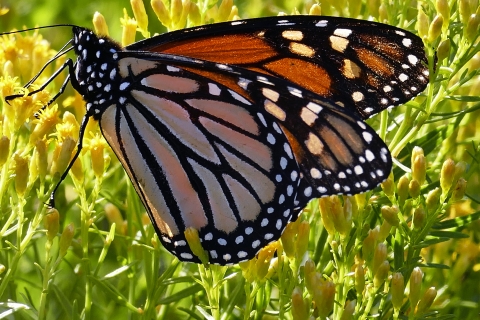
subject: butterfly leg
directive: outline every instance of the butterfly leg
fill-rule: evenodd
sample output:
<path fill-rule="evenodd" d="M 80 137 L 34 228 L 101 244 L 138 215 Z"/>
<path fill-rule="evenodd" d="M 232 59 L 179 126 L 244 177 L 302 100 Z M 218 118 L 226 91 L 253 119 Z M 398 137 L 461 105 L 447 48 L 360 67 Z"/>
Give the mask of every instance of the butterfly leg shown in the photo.
<path fill-rule="evenodd" d="M 37 93 L 42 91 L 61 73 L 64 69 L 68 67 L 70 75 L 69 74 L 59 90 L 55 95 L 42 109 L 50 105 L 64 92 L 67 85 L 72 79 L 72 72 L 74 72 L 74 64 L 72 59 L 68 59 L 59 69 L 55 71 L 53 75 L 43 84 L 41 85 L 39 89 L 29 92 L 27 96 L 30 96 Z M 15 94 L 17 95 L 11 95 L 4 98 L 7 103 L 11 100 L 25 96 L 22 94 Z M 33 83 L 29 80 L 29 84 Z M 38 75 L 33 78 L 36 79 Z M 26 84 L 25 88 L 29 86 Z"/>
<path fill-rule="evenodd" d="M 54 208 L 55 207 L 54 200 L 55 194 L 57 191 L 60 185 L 66 177 L 79 155 L 83 147 L 83 138 L 85 133 L 86 127 L 91 116 L 87 113 L 82 120 L 82 122 L 80 126 L 78 143 L 77 144 L 77 149 L 73 157 L 69 163 L 67 167 L 61 176 L 50 195 L 49 204 L 48 204 L 50 208 Z"/>

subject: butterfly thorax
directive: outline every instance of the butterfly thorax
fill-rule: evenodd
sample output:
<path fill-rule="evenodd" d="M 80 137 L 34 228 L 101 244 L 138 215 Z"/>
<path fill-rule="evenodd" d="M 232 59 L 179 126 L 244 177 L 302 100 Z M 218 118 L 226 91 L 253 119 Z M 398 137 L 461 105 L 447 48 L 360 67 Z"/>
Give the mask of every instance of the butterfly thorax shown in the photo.
<path fill-rule="evenodd" d="M 74 41 L 73 45 L 77 58 L 75 72 L 75 76 L 78 88 L 76 88 L 81 94 L 87 104 L 87 112 L 89 112 L 95 117 L 100 115 L 112 102 L 121 85 L 121 78 L 118 73 L 118 52 L 123 50 L 118 44 L 107 38 L 98 37 L 93 31 L 83 28 L 73 27 Z M 75 81 L 72 81 L 75 87 Z"/>

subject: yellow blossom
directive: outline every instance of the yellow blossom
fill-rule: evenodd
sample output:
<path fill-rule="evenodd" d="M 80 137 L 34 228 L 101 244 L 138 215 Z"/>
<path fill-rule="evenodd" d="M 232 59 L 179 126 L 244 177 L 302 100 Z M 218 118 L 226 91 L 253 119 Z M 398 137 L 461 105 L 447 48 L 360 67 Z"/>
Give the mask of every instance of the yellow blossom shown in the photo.
<path fill-rule="evenodd" d="M 107 144 L 104 138 L 99 134 L 94 134 L 88 141 L 88 143 L 85 143 L 84 147 L 90 151 L 93 171 L 97 178 L 103 176 L 105 169 L 104 150 Z"/>
<path fill-rule="evenodd" d="M 122 36 L 122 40 L 121 42 L 122 46 L 126 46 L 134 42 L 135 42 L 135 35 L 137 27 L 137 21 L 129 16 L 126 9 L 124 9 L 124 17 L 120 19 L 123 29 Z"/>
<path fill-rule="evenodd" d="M 95 11 L 93 19 L 93 23 L 95 31 L 95 33 L 101 36 L 107 36 L 109 35 L 108 24 L 107 26 L 104 16 L 100 13 Z"/>
<path fill-rule="evenodd" d="M 43 139 L 47 135 L 53 130 L 53 129 L 60 121 L 59 113 L 57 104 L 53 105 L 40 110 L 37 114 L 38 118 L 33 121 L 35 127 L 30 137 L 30 143 L 35 144 L 37 140 Z"/>

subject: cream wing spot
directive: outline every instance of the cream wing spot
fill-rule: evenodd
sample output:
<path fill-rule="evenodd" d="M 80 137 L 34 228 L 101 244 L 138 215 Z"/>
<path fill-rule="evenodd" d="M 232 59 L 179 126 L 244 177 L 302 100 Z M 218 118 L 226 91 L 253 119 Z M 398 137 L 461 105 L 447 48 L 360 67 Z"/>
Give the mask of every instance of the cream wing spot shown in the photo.
<path fill-rule="evenodd" d="M 349 42 L 350 41 L 342 37 L 336 36 L 330 36 L 330 38 L 329 38 L 332 49 L 333 49 L 339 52 L 343 53 L 348 46 Z"/>
<path fill-rule="evenodd" d="M 273 90 L 269 88 L 263 88 L 262 90 L 262 94 L 268 99 L 269 99 L 274 102 L 277 102 L 279 98 L 279 94 L 278 92 Z"/>
<path fill-rule="evenodd" d="M 286 30 L 282 32 L 282 37 L 288 40 L 295 41 L 301 41 L 303 38 L 304 37 L 303 32 L 302 32 L 298 30 Z"/>
<path fill-rule="evenodd" d="M 286 117 L 286 114 L 284 110 L 280 108 L 280 107 L 270 100 L 268 99 L 267 98 L 264 102 L 264 106 L 265 110 L 271 114 L 271 115 L 275 116 L 278 120 L 285 121 Z"/>
<path fill-rule="evenodd" d="M 313 57 L 315 54 L 315 49 L 314 49 L 311 47 L 304 44 L 293 42 L 291 44 L 290 42 L 289 48 L 291 52 L 297 54 L 301 56 L 309 57 Z"/>

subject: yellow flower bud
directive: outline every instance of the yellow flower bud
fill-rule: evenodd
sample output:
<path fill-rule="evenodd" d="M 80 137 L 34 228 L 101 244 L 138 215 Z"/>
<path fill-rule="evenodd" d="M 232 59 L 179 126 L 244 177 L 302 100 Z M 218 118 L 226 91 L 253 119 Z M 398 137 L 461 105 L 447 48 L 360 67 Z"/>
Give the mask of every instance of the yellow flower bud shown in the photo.
<path fill-rule="evenodd" d="M 363 258 L 369 266 L 373 263 L 374 251 L 375 251 L 377 239 L 378 239 L 379 228 L 378 226 L 373 229 L 369 231 L 367 237 L 364 239 L 362 249 L 362 254 Z"/>
<path fill-rule="evenodd" d="M 477 14 L 472 14 L 470 17 L 466 26 L 464 29 L 464 35 L 467 40 L 471 43 L 477 39 L 480 22 L 480 16 L 476 15 Z"/>
<path fill-rule="evenodd" d="M 411 197 L 415 199 L 416 198 L 420 195 L 421 191 L 421 188 L 419 182 L 416 180 L 411 180 L 409 184 L 409 193 Z"/>
<path fill-rule="evenodd" d="M 440 203 L 441 190 L 437 187 L 429 192 L 426 199 L 426 206 L 429 213 L 432 212 L 437 209 L 437 208 Z"/>
<path fill-rule="evenodd" d="M 378 241 L 381 242 L 385 241 L 390 234 L 391 228 L 392 230 L 392 225 L 386 220 L 385 219 L 380 227 L 378 235 Z"/>
<path fill-rule="evenodd" d="M 432 22 L 429 29 L 428 34 L 428 41 L 431 43 L 433 43 L 440 35 L 442 31 L 443 20 L 444 20 L 442 16 L 441 15 L 437 15 Z"/>
<path fill-rule="evenodd" d="M 426 174 L 426 161 L 423 150 L 419 147 L 414 147 L 411 158 L 412 162 L 411 166 L 412 168 L 412 179 L 418 181 L 419 185 L 422 186 L 425 180 Z"/>
<path fill-rule="evenodd" d="M 10 145 L 10 140 L 8 137 L 4 136 L 3 136 L 1 137 L 0 138 L 0 167 L 2 167 L 5 163 L 9 157 L 10 153 L 10 149 L 9 151 Z"/>
<path fill-rule="evenodd" d="M 353 301 L 347 300 L 349 301 L 346 301 L 344 309 L 342 314 L 340 318 L 340 320 L 347 320 L 354 319 L 353 316 L 353 314 L 355 310 L 356 305 L 356 301 L 355 300 Z"/>
<path fill-rule="evenodd" d="M 455 164 L 453 160 L 451 159 L 447 159 L 443 164 L 441 171 L 440 178 L 440 184 L 442 191 L 443 194 L 447 194 L 449 191 L 452 185 L 454 177 L 455 171 Z"/>
<path fill-rule="evenodd" d="M 312 271 L 308 273 L 305 272 L 305 286 L 310 294 L 311 295 L 313 296 L 314 292 L 318 282 L 322 278 L 321 273 L 317 272 L 313 270 L 314 271 Z"/>
<path fill-rule="evenodd" d="M 340 199 L 338 196 L 331 196 L 330 199 L 330 215 L 334 224 L 336 231 L 340 233 L 342 236 L 346 236 L 351 228 L 352 227 L 348 225 L 348 221 L 346 220 Z"/>
<path fill-rule="evenodd" d="M 387 22 L 388 22 L 388 9 L 386 5 L 382 2 L 379 7 L 379 21 L 384 23 Z"/>
<path fill-rule="evenodd" d="M 75 146 L 75 141 L 70 137 L 66 137 L 62 143 L 57 145 L 56 149 L 54 153 L 54 158 L 52 163 L 51 172 L 52 175 L 59 174 L 63 174 L 69 163 L 72 155 L 72 151 L 74 150 Z"/>
<path fill-rule="evenodd" d="M 322 220 L 322 222 L 329 235 L 335 235 L 336 229 L 335 231 L 335 226 L 332 218 L 331 209 L 330 211 L 331 204 L 330 197 L 325 197 L 318 200 L 320 212 Z"/>
<path fill-rule="evenodd" d="M 84 172 L 83 168 L 82 159 L 81 158 L 77 158 L 75 162 L 73 164 L 70 170 L 70 172 L 75 180 L 80 183 L 83 183 L 84 179 Z"/>
<path fill-rule="evenodd" d="M 222 1 L 218 9 L 217 17 L 218 21 L 226 21 L 228 18 L 232 9 L 233 4 L 233 0 L 222 0 Z"/>
<path fill-rule="evenodd" d="M 295 287 L 292 293 L 292 316 L 294 320 L 301 320 L 308 319 L 309 315 L 309 306 L 305 300 L 303 298 L 303 294 L 301 288 L 297 287 Z"/>
<path fill-rule="evenodd" d="M 450 41 L 451 40 L 447 39 L 441 42 L 437 49 L 437 53 L 438 63 L 441 63 L 445 58 L 449 57 L 450 51 Z"/>
<path fill-rule="evenodd" d="M 282 235 L 281 234 L 281 239 L 283 247 L 285 253 L 288 258 L 292 258 L 295 257 L 295 240 L 298 230 L 298 226 L 300 222 L 298 218 L 295 222 L 288 223 Z"/>
<path fill-rule="evenodd" d="M 108 36 L 109 34 L 108 26 L 103 15 L 101 13 L 97 12 L 95 12 L 93 18 L 93 23 L 95 31 L 96 34 L 100 36 Z"/>
<path fill-rule="evenodd" d="M 381 209 L 381 213 L 383 217 L 389 224 L 394 226 L 398 226 L 400 221 L 398 217 L 398 214 L 399 210 L 397 206 L 393 206 L 391 207 L 387 206 L 383 206 Z"/>
<path fill-rule="evenodd" d="M 4 273 L 6 269 L 5 265 L 1 264 L 0 265 L 0 275 Z"/>
<path fill-rule="evenodd" d="M 209 258 L 208 254 L 203 248 L 199 237 L 198 230 L 192 227 L 188 227 L 184 232 L 185 237 L 188 244 L 193 254 L 199 258 L 204 265 L 208 264 L 209 260 Z"/>
<path fill-rule="evenodd" d="M 275 242 L 273 242 L 265 247 L 259 251 L 257 259 L 255 265 L 255 274 L 258 282 L 259 281 L 263 281 L 265 278 L 268 272 L 271 262 L 271 261 L 276 250 L 276 246 Z"/>
<path fill-rule="evenodd" d="M 190 2 L 190 8 L 188 17 L 190 22 L 191 22 L 191 25 L 196 26 L 201 24 L 201 16 L 200 11 L 196 3 L 192 2 Z M 229 16 L 229 19 L 227 20 L 232 20 Z"/>
<path fill-rule="evenodd" d="M 309 15 L 320 15 L 322 14 L 321 10 L 321 6 L 316 3 L 312 5 L 309 11 Z"/>
<path fill-rule="evenodd" d="M 418 10 L 417 21 L 417 25 L 416 27 L 418 31 L 419 35 L 422 39 L 425 39 L 427 37 L 429 28 L 428 26 L 429 24 L 429 20 L 427 16 L 424 12 L 422 8 L 420 7 Z"/>
<path fill-rule="evenodd" d="M 171 0 L 170 16 L 172 21 L 176 26 L 177 24 L 177 22 L 181 19 L 182 13 L 184 9 L 183 7 L 182 0 Z"/>
<path fill-rule="evenodd" d="M 437 12 L 444 18 L 443 29 L 447 29 L 449 24 L 450 16 L 450 8 L 448 2 L 448 0 L 436 0 L 435 5 Z"/>
<path fill-rule="evenodd" d="M 35 164 L 38 176 L 39 176 L 41 181 L 43 182 L 46 176 L 48 168 L 48 159 L 47 148 L 46 144 L 44 140 L 37 140 L 36 144 L 35 145 Z"/>
<path fill-rule="evenodd" d="M 353 18 L 358 17 L 360 14 L 362 7 L 362 2 L 361 2 L 354 0 L 349 0 L 348 2 L 348 6 L 349 16 Z"/>
<path fill-rule="evenodd" d="M 75 232 L 75 228 L 72 222 L 70 224 L 66 226 L 60 238 L 59 245 L 59 257 L 64 257 L 66 254 L 69 247 L 71 243 Z"/>
<path fill-rule="evenodd" d="M 316 267 L 314 262 L 311 259 L 307 259 L 304 266 L 304 272 L 305 278 L 311 273 L 316 271 Z"/>
<path fill-rule="evenodd" d="M 146 13 L 144 4 L 142 0 L 130 0 L 130 2 L 134 16 L 137 22 L 138 27 L 140 31 L 144 37 L 149 37 L 148 26 L 148 17 Z"/>
<path fill-rule="evenodd" d="M 318 282 L 313 299 L 316 304 L 317 310 L 320 317 L 324 318 L 328 316 L 332 312 L 334 304 L 335 292 L 335 284 L 331 281 L 322 279 Z"/>
<path fill-rule="evenodd" d="M 472 13 L 473 13 L 470 8 L 470 1 L 468 0 L 459 0 L 458 9 L 460 14 L 461 22 L 466 25 L 467 24 Z"/>
<path fill-rule="evenodd" d="M 47 239 L 51 242 L 57 235 L 59 231 L 59 213 L 56 209 L 52 208 L 50 213 L 47 214 L 44 219 L 44 224 L 46 229 Z"/>
<path fill-rule="evenodd" d="M 391 197 L 394 195 L 394 180 L 393 173 L 389 173 L 391 174 L 386 178 L 388 179 L 381 183 L 381 186 L 386 196 L 390 198 Z"/>
<path fill-rule="evenodd" d="M 433 287 L 429 287 L 431 288 L 427 289 L 421 300 L 419 301 L 417 309 L 415 313 L 416 314 L 421 314 L 427 312 L 430 308 L 437 295 L 437 290 Z"/>
<path fill-rule="evenodd" d="M 104 147 L 103 143 L 95 143 L 94 145 L 90 145 L 90 150 L 92 162 L 92 168 L 95 175 L 98 178 L 102 177 L 105 171 L 104 152 Z"/>
<path fill-rule="evenodd" d="M 363 295 L 363 292 L 365 288 L 365 272 L 363 266 L 359 264 L 356 268 L 355 271 L 355 287 L 357 295 Z"/>
<path fill-rule="evenodd" d="M 412 272 L 410 278 L 410 290 L 409 299 L 412 310 L 414 310 L 420 298 L 422 280 L 423 276 L 423 273 L 419 267 L 416 267 Z"/>
<path fill-rule="evenodd" d="M 165 5 L 162 0 L 151 0 L 151 6 L 153 9 L 159 21 L 168 29 L 170 28 L 171 21 L 170 17 L 169 12 L 165 6 Z"/>
<path fill-rule="evenodd" d="M 402 274 L 403 273 L 397 272 L 393 274 L 391 282 L 391 286 L 392 304 L 393 306 L 396 311 L 400 310 L 403 304 L 404 290 L 404 278 Z"/>
<path fill-rule="evenodd" d="M 232 9 L 229 16 L 228 20 L 231 21 L 241 20 L 240 16 L 239 18 L 238 10 L 237 6 L 234 5 L 232 8 Z"/>
<path fill-rule="evenodd" d="M 57 124 L 56 128 L 57 132 L 58 140 L 62 141 L 67 137 L 72 137 L 73 139 L 78 141 L 79 135 L 80 126 L 77 120 L 73 114 L 67 111 L 63 114 L 63 115 L 61 123 Z"/>
<path fill-rule="evenodd" d="M 454 181 L 460 179 L 458 178 L 462 177 L 466 170 L 466 163 L 462 161 L 459 161 L 455 166 L 455 168 Z"/>
<path fill-rule="evenodd" d="M 109 223 L 109 225 L 113 225 L 114 224 L 118 226 L 118 230 L 120 234 L 125 234 L 124 230 L 122 228 L 124 225 L 124 220 L 119 209 L 115 205 L 111 203 L 107 203 L 104 207 L 105 215 Z"/>
<path fill-rule="evenodd" d="M 295 243 L 295 257 L 298 261 L 302 261 L 303 257 L 307 251 L 308 247 L 309 234 L 310 230 L 310 226 L 308 222 L 306 221 L 302 221 L 299 225 L 297 239 Z"/>
<path fill-rule="evenodd" d="M 374 276 L 374 287 L 377 291 L 384 283 L 386 278 L 387 278 L 390 267 L 389 262 L 385 260 L 379 266 Z"/>
<path fill-rule="evenodd" d="M 397 186 L 397 188 L 398 200 L 401 207 L 403 207 L 404 204 L 406 199 L 407 199 L 409 191 L 409 186 L 410 182 L 409 178 L 405 175 L 399 179 Z"/>
<path fill-rule="evenodd" d="M 22 197 L 25 193 L 26 190 L 29 177 L 29 171 L 28 162 L 27 158 L 23 157 L 16 153 L 15 155 L 14 153 L 15 169 L 15 189 L 17 194 Z"/>
<path fill-rule="evenodd" d="M 387 257 L 387 246 L 383 243 L 379 243 L 376 248 L 374 252 L 374 255 L 372 267 L 372 273 L 375 274 L 377 273 L 378 269 L 386 259 Z"/>
<path fill-rule="evenodd" d="M 414 210 L 413 219 L 413 227 L 415 230 L 419 230 L 423 228 L 425 226 L 426 220 L 426 216 L 425 211 L 422 207 L 418 207 Z"/>
<path fill-rule="evenodd" d="M 405 203 L 403 209 L 403 213 L 408 216 L 410 216 L 412 213 L 413 205 L 413 201 L 412 199 L 408 199 Z"/>
<path fill-rule="evenodd" d="M 134 42 L 135 42 L 135 37 L 137 26 L 137 22 L 136 20 L 129 17 L 127 12 L 125 8 L 124 9 L 124 17 L 120 19 L 123 28 L 122 35 L 122 46 L 126 46 Z"/>
<path fill-rule="evenodd" d="M 465 179 L 462 178 L 458 179 L 458 180 L 452 193 L 452 200 L 454 201 L 458 201 L 462 200 L 465 194 L 467 183 Z"/>

